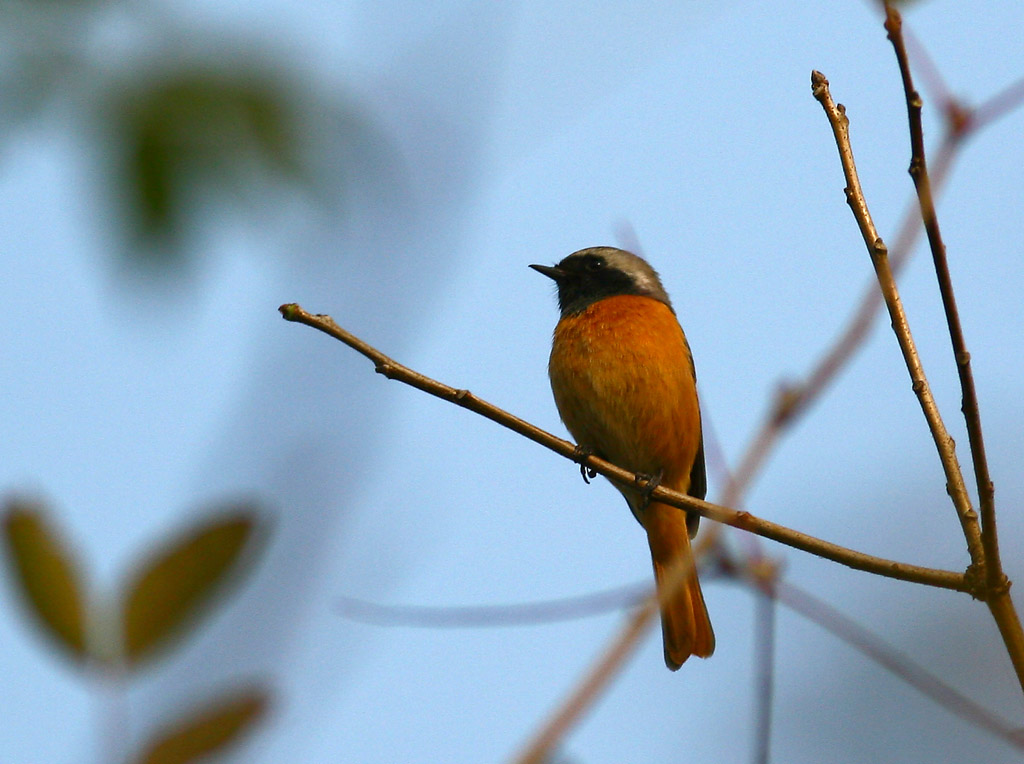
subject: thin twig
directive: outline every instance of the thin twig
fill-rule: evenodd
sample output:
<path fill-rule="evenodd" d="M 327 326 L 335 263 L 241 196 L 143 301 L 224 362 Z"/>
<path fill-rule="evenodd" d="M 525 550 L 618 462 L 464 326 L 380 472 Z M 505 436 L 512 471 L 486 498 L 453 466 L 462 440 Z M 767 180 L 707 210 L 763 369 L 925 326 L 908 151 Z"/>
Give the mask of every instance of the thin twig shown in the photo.
<path fill-rule="evenodd" d="M 972 564 L 979 567 L 983 559 L 983 553 L 977 516 L 971 504 L 955 452 L 955 445 L 943 422 L 925 375 L 888 260 L 888 251 L 873 222 L 858 176 L 849 137 L 849 122 L 843 106 L 834 102 L 824 75 L 814 70 L 811 75 L 812 93 L 822 106 L 832 128 L 847 184 L 845 194 L 869 253 L 912 384 L 937 449 L 947 481 L 947 489 L 961 522 Z"/>
<path fill-rule="evenodd" d="M 732 478 L 726 481 L 721 497 L 722 505 L 737 507 L 743 504 L 743 497 L 781 436 L 816 400 L 862 345 L 883 300 L 875 279 L 865 289 L 860 303 L 844 329 L 802 382 L 787 384 L 777 392 L 762 423 L 738 461 Z M 951 99 L 945 102 L 946 133 L 940 144 L 931 174 L 933 195 L 942 187 L 962 143 L 969 136 L 1018 107 L 1024 100 L 1024 77 L 971 109 Z M 909 258 L 915 241 L 920 231 L 920 206 L 916 199 L 904 215 L 890 253 L 890 265 L 894 274 L 898 273 Z M 948 91 L 935 70 L 933 74 L 936 89 L 944 93 Z"/>
<path fill-rule="evenodd" d="M 982 543 L 985 554 L 985 575 L 987 587 L 994 590 L 1007 590 L 1009 584 L 1001 566 L 994 502 L 994 486 L 990 476 L 984 442 L 979 406 L 970 359 L 963 333 L 930 182 L 923 135 L 921 99 L 914 86 L 903 35 L 901 15 L 886 2 L 886 32 L 895 52 L 902 80 L 907 108 L 912 154 L 909 169 L 916 190 L 932 256 L 962 393 L 962 411 L 965 419 L 978 493 Z M 1019 641 L 1024 646 L 1024 632 Z"/>
<path fill-rule="evenodd" d="M 721 504 L 736 507 L 741 506 L 746 492 L 780 438 L 809 408 L 822 394 L 863 344 L 883 303 L 883 299 L 876 280 L 872 280 L 864 289 L 860 302 L 844 328 L 802 382 L 785 384 L 777 391 L 769 407 L 768 413 L 739 460 L 737 468 L 726 482 L 721 498 Z M 919 207 L 915 201 L 904 214 L 890 253 L 890 263 L 894 274 L 898 273 L 909 259 L 913 245 L 921 229 Z M 955 153 L 956 141 L 948 140 L 943 142 L 938 155 L 934 177 L 936 188 L 940 187 L 946 178 Z"/>
<path fill-rule="evenodd" d="M 969 578 L 977 583 L 977 573 L 985 570 L 986 550 L 981 538 L 977 515 L 971 506 L 961 470 L 955 454 L 955 445 L 942 420 L 928 384 L 907 321 L 887 257 L 887 251 L 873 224 L 858 178 L 849 139 L 848 120 L 842 106 L 834 103 L 828 88 L 828 80 L 819 72 L 812 72 L 812 92 L 823 107 L 833 130 L 847 183 L 846 195 L 870 254 L 901 350 L 913 383 L 913 387 L 931 431 L 947 479 L 947 489 L 959 517 L 972 563 Z M 973 594 L 987 603 L 1001 633 L 1020 685 L 1024 690 L 1024 633 L 1009 595 L 1005 576 L 991 589 L 986 575 L 985 583 Z"/>
<path fill-rule="evenodd" d="M 305 324 L 332 336 L 373 361 L 377 372 L 474 412 L 510 429 L 566 458 L 589 467 L 617 484 L 632 486 L 642 485 L 646 479 L 592 455 L 582 455 L 573 444 L 555 436 L 491 404 L 468 391 L 448 386 L 400 364 L 340 327 L 329 316 L 311 314 L 295 304 L 285 304 L 279 309 L 286 320 Z M 960 573 L 917 566 L 864 554 L 808 535 L 750 514 L 707 502 L 659 486 L 649 493 L 652 499 L 683 509 L 694 511 L 710 519 L 846 565 L 852 568 L 888 577 L 957 591 L 970 592 L 971 583 Z"/>
<path fill-rule="evenodd" d="M 843 329 L 802 382 L 785 384 L 776 394 L 764 419 L 737 463 L 737 467 L 722 492 L 721 504 L 736 507 L 743 505 L 743 497 L 780 438 L 809 408 L 826 389 L 864 343 L 883 300 L 876 280 L 872 280 L 864 289 L 861 301 Z M 952 102 L 947 107 L 947 132 L 940 144 L 931 175 L 933 189 L 936 193 L 943 186 L 963 140 L 983 125 L 1017 107 L 1024 99 L 1024 78 L 1019 83 L 998 94 L 973 111 Z M 916 197 L 904 215 L 890 251 L 890 267 L 897 275 L 909 259 L 915 242 L 921 230 L 920 209 Z"/>
<path fill-rule="evenodd" d="M 895 52 L 902 79 L 907 107 L 912 154 L 909 170 L 919 199 L 922 217 L 930 246 L 962 392 L 962 411 L 965 419 L 978 494 L 981 523 L 981 539 L 984 551 L 984 575 L 987 592 L 986 601 L 1002 637 L 1022 688 L 1024 690 L 1024 630 L 1009 594 L 1010 583 L 1003 570 L 999 549 L 994 498 L 994 486 L 990 476 L 984 442 L 979 406 L 969 355 L 963 334 L 944 245 L 936 212 L 925 152 L 921 114 L 921 99 L 914 87 L 904 40 L 901 15 L 887 2 L 885 29 Z"/>

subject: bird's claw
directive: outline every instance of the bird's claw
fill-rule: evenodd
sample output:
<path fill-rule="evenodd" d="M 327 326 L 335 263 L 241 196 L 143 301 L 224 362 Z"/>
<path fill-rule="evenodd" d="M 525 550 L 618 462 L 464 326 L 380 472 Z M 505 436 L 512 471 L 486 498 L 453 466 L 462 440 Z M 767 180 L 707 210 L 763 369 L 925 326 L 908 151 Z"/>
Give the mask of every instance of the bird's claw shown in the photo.
<path fill-rule="evenodd" d="M 660 469 L 656 474 L 652 475 L 638 473 L 635 478 L 636 483 L 640 493 L 644 508 L 650 503 L 651 494 L 660 486 L 662 480 L 664 471 Z"/>
<path fill-rule="evenodd" d="M 588 458 L 593 455 L 593 450 L 579 445 L 576 445 L 575 449 L 574 460 L 580 465 L 580 473 L 585 483 L 589 484 L 591 479 L 597 476 L 598 472 L 585 463 Z"/>

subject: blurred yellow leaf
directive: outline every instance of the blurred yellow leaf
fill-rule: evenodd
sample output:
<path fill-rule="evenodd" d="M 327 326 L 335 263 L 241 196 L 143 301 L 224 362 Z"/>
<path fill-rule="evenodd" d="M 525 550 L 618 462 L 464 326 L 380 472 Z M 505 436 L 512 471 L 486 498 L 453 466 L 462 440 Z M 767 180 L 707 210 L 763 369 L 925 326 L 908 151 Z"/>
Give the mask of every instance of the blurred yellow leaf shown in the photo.
<path fill-rule="evenodd" d="M 186 626 L 193 622 L 213 595 L 229 577 L 256 528 L 258 516 L 254 509 L 239 509 L 203 523 L 157 552 L 141 564 L 139 570 L 125 587 L 121 602 L 123 623 L 124 653 L 126 664 L 131 665 L 149 657 L 172 637 L 180 635 Z"/>
<path fill-rule="evenodd" d="M 85 626 L 85 608 L 77 564 L 56 532 L 47 524 L 42 507 L 21 501 L 10 501 L 4 512 L 4 535 L 10 560 L 20 593 L 47 633 L 62 648 L 78 660 L 86 658 Z"/>
<path fill-rule="evenodd" d="M 227 699 L 223 699 L 196 714 L 180 720 L 168 729 L 161 731 L 137 760 L 137 764 L 186 764 L 197 760 L 209 754 L 221 751 L 236 741 L 251 725 L 259 720 L 266 711 L 269 699 L 268 694 L 262 690 L 253 689 Z"/>

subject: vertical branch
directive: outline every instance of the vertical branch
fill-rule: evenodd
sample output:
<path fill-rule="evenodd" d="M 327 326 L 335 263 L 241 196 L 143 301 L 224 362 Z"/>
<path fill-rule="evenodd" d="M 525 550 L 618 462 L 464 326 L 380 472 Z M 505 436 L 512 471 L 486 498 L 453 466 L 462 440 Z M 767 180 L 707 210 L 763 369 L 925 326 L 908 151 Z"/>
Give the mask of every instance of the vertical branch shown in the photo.
<path fill-rule="evenodd" d="M 816 70 L 811 77 L 813 95 L 822 105 L 833 131 L 847 184 L 845 193 L 871 258 L 899 345 L 912 381 L 912 387 L 918 399 L 936 446 L 947 481 L 947 490 L 953 502 L 964 533 L 972 563 L 979 568 L 983 563 L 983 553 L 977 516 L 971 504 L 955 452 L 955 444 L 944 425 L 925 375 L 909 326 L 888 260 L 888 249 L 878 233 L 870 214 L 857 172 L 849 137 L 849 122 L 843 106 L 832 99 L 825 76 Z"/>
<path fill-rule="evenodd" d="M 756 704 L 755 743 L 752 761 L 756 764 L 766 764 L 770 761 L 772 721 L 774 702 L 774 685 L 777 597 L 775 587 L 778 573 L 776 567 L 763 560 L 759 565 L 755 563 L 755 659 L 755 692 Z"/>
<path fill-rule="evenodd" d="M 841 333 L 803 381 L 789 385 L 777 393 L 763 422 L 738 461 L 738 466 L 727 481 L 719 503 L 732 507 L 740 507 L 745 494 L 772 450 L 783 434 L 818 398 L 861 346 L 871 327 L 882 298 L 876 283 L 864 292 L 860 304 Z M 933 198 L 941 188 L 965 139 L 1019 107 L 1024 100 L 1024 77 L 972 108 L 950 100 L 944 103 L 946 130 L 928 174 Z M 910 257 L 913 245 L 920 230 L 920 204 L 915 194 L 913 208 L 904 215 L 889 256 L 892 271 L 897 274 Z"/>
<path fill-rule="evenodd" d="M 842 106 L 834 102 L 828 88 L 828 80 L 816 70 L 812 75 L 812 93 L 824 108 L 834 134 L 847 183 L 846 195 L 870 254 L 897 338 L 921 406 L 936 445 L 947 481 L 947 488 L 961 523 L 974 570 L 984 571 L 986 561 L 977 516 L 972 508 L 955 451 L 955 445 L 944 425 L 923 371 L 888 261 L 887 248 L 875 229 L 859 182 L 849 138 L 849 121 Z M 1024 633 L 1008 592 L 1008 584 L 1004 576 L 1000 585 L 990 590 L 981 586 L 981 595 L 988 605 L 1002 637 L 1022 690 L 1024 690 Z"/>
<path fill-rule="evenodd" d="M 902 20 L 899 12 L 886 2 L 885 30 L 895 52 L 902 80 L 907 108 L 912 155 L 909 170 L 919 201 L 921 213 L 933 260 L 962 393 L 961 409 L 965 419 L 979 500 L 985 593 L 985 600 L 998 627 L 1021 683 L 1024 688 L 1024 631 L 1009 594 L 1010 583 L 1003 570 L 999 551 L 994 500 L 994 486 L 990 476 L 985 449 L 978 401 L 968 352 L 963 334 L 933 197 L 925 153 L 921 115 L 922 101 L 914 87 L 902 31 Z"/>
<path fill-rule="evenodd" d="M 943 241 L 936 212 L 925 152 L 922 121 L 922 101 L 913 84 L 907 53 L 903 37 L 901 15 L 886 2 L 886 31 L 895 51 L 902 79 L 907 108 L 912 154 L 909 169 L 918 196 L 921 214 L 932 255 L 962 392 L 962 411 L 965 418 L 978 493 L 982 540 L 984 546 L 986 586 L 993 589 L 1005 588 L 1007 583 L 999 555 L 994 504 L 994 487 L 990 477 L 985 450 L 979 408 L 968 351 L 963 335 Z"/>

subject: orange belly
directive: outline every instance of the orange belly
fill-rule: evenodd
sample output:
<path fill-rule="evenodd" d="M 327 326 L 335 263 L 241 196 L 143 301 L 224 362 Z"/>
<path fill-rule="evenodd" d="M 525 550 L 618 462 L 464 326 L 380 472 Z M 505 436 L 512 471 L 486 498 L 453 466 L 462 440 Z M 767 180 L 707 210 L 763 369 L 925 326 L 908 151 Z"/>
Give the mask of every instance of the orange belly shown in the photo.
<path fill-rule="evenodd" d="M 673 312 L 664 303 L 643 296 L 623 295 L 603 299 L 577 314 L 563 317 L 556 327 L 549 371 L 556 404 L 563 421 L 579 445 L 623 468 L 650 475 L 662 474 L 662 486 L 685 492 L 689 489 L 690 475 L 701 440 L 700 416 L 692 361 L 686 339 Z"/>

